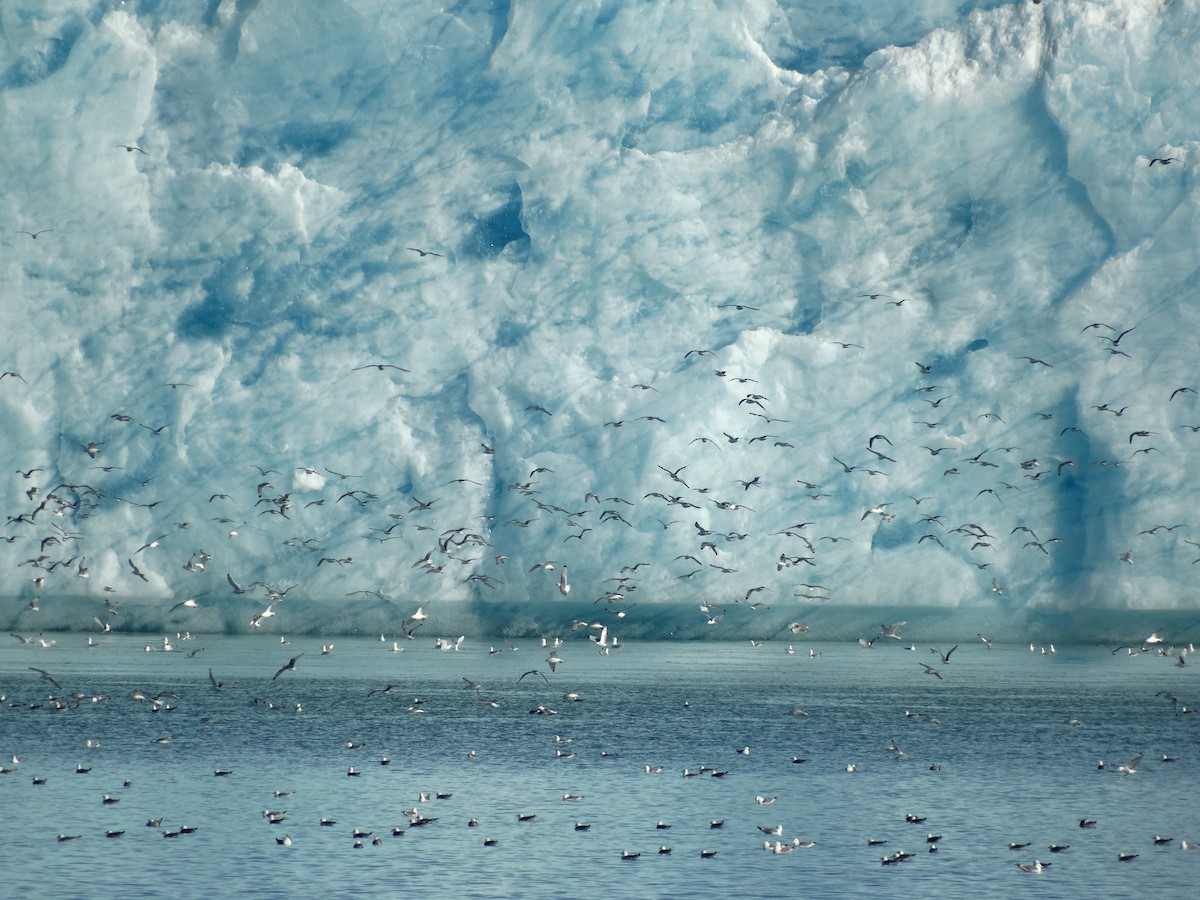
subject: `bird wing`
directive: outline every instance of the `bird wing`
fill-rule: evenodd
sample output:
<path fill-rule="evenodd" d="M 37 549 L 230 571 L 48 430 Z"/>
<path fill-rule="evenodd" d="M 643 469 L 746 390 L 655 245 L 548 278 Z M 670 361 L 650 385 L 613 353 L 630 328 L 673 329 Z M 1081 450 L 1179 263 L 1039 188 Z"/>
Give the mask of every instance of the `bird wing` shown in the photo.
<path fill-rule="evenodd" d="M 42 678 L 61 690 L 61 684 L 49 673 L 42 669 L 34 667 L 29 667 L 30 670 L 37 672 L 41 675 Z"/>

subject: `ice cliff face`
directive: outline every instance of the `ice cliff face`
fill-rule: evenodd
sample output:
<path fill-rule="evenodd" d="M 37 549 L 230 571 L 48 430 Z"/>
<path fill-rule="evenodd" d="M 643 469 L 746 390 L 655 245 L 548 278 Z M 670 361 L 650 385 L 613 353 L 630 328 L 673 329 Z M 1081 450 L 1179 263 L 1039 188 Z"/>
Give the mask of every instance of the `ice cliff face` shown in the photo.
<path fill-rule="evenodd" d="M 5 616 L 13 629 L 90 626 L 104 599 L 119 599 L 115 627 L 246 630 L 272 591 L 292 590 L 265 627 L 387 630 L 426 600 L 448 629 L 535 631 L 550 617 L 613 615 L 642 635 L 772 634 L 801 619 L 856 629 L 839 611 L 887 605 L 985 626 L 1043 616 L 1071 628 L 1105 610 L 1189 611 L 1200 547 L 1193 474 L 1200 456 L 1195 164 L 1196 3 L 989 3 L 965 16 L 933 4 L 877 24 L 782 4 L 532 4 L 394 16 L 388 4 L 325 4 L 307 11 L 222 2 L 203 18 L 176 4 L 20 5 L 3 15 L 4 201 L 11 227 L 0 262 L 0 388 Z"/>

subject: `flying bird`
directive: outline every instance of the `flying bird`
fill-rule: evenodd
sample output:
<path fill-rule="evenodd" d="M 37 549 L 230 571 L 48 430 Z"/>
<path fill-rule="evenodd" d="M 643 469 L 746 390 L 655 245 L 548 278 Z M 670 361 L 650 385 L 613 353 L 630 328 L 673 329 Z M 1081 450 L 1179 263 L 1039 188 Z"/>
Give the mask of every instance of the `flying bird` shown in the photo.
<path fill-rule="evenodd" d="M 62 689 L 61 684 L 49 673 L 42 669 L 34 667 L 27 667 L 32 671 L 39 673 L 42 678 L 60 690 Z"/>
<path fill-rule="evenodd" d="M 292 658 L 277 671 L 272 678 L 272 681 L 278 678 L 282 674 L 287 671 L 294 671 L 299 658 L 304 655 L 303 652 Z"/>

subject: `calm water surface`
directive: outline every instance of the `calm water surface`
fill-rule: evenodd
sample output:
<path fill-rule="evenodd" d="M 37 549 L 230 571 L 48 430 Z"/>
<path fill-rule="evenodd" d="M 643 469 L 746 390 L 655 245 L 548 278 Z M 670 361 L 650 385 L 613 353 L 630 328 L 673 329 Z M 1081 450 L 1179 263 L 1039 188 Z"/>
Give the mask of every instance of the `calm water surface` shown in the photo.
<path fill-rule="evenodd" d="M 203 635 L 149 653 L 145 636 L 107 636 L 93 649 L 78 635 L 60 635 L 52 648 L 13 642 L 0 653 L 0 810 L 0 833 L 10 861 L 0 896 L 390 896 L 402 891 L 462 896 L 629 897 L 850 895 L 915 896 L 1143 896 L 1200 878 L 1200 852 L 1183 851 L 1180 840 L 1200 841 L 1196 796 L 1200 719 L 1184 711 L 1200 700 L 1196 669 L 1153 654 L 1126 655 L 1101 647 L 1061 647 L 1052 655 L 1012 646 L 963 645 L 945 662 L 927 646 L 796 643 L 790 655 L 783 643 L 631 643 L 605 657 L 581 638 L 566 641 L 556 673 L 533 639 L 495 654 L 479 642 L 443 653 L 428 639 L 402 643 L 339 637 L 325 656 L 321 640 Z M 781 825 L 784 842 L 798 838 L 816 845 L 782 854 L 764 852 L 762 829 Z M 915 854 L 909 862 L 883 867 L 881 857 L 902 849 Z M 1052 865 L 1038 875 L 1017 868 L 1037 858 Z M 1142 753 L 1136 775 L 1114 771 Z M 299 652 L 296 670 L 271 676 Z M 267 809 L 287 813 L 278 825 L 263 816 Z M 62 685 L 59 690 L 29 667 L 43 669 Z M 412 809 L 435 822 L 411 825 Z M 52 696 L 68 698 L 68 709 L 54 710 Z"/>

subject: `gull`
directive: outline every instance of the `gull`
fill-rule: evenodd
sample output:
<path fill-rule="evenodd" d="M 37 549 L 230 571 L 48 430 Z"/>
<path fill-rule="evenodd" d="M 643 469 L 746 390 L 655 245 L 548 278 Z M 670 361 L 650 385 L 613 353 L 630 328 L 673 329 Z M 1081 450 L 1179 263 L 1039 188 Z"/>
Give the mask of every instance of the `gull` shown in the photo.
<path fill-rule="evenodd" d="M 422 604 L 419 608 L 402 622 L 402 630 L 411 638 L 413 633 L 427 618 L 427 608 L 428 604 Z"/>
<path fill-rule="evenodd" d="M 566 565 L 562 565 L 560 572 L 560 576 L 558 584 L 558 591 L 564 596 L 568 595 L 571 589 L 571 585 L 568 582 L 568 569 Z"/>
<path fill-rule="evenodd" d="M 926 673 L 934 676 L 941 680 L 944 678 L 937 669 L 931 666 L 921 663 L 922 666 Z"/>
<path fill-rule="evenodd" d="M 222 682 L 215 679 L 212 668 L 209 668 L 208 673 L 211 686 L 214 691 L 222 691 L 227 684 L 233 684 L 233 682 Z"/>
<path fill-rule="evenodd" d="M 32 671 L 39 673 L 42 678 L 60 690 L 62 689 L 61 684 L 49 673 L 42 669 L 34 667 L 27 667 Z"/>
<path fill-rule="evenodd" d="M 546 661 L 550 666 L 552 673 L 555 672 L 558 664 L 565 661 L 552 650 Z"/>
<path fill-rule="evenodd" d="M 35 241 L 37 237 L 42 234 L 47 233 L 54 231 L 54 229 L 44 229 L 36 232 L 32 232 L 25 230 L 21 230 L 16 233 L 26 234 L 32 237 Z"/>
<path fill-rule="evenodd" d="M 276 679 L 286 671 L 294 671 L 299 658 L 304 655 L 303 652 L 292 658 L 277 671 L 272 677 L 272 681 Z"/>
<path fill-rule="evenodd" d="M 369 363 L 353 368 L 352 371 L 358 371 L 368 369 L 374 369 L 381 372 L 387 369 L 394 369 L 398 371 L 407 373 L 411 371 L 394 364 Z"/>
<path fill-rule="evenodd" d="M 900 640 L 901 638 L 898 632 L 900 628 L 906 624 L 906 620 L 895 623 L 881 625 L 881 630 L 878 636 L 894 640 Z"/>
<path fill-rule="evenodd" d="M 1165 167 L 1166 166 L 1173 162 L 1177 162 L 1179 159 L 1172 157 L 1166 158 L 1152 158 L 1149 162 L 1148 167 L 1152 167 L 1156 163 L 1160 164 Z"/>
<path fill-rule="evenodd" d="M 168 536 L 167 534 L 161 534 L 139 547 L 134 553 L 139 553 L 147 549 L 155 549 L 159 547 L 160 541 Z"/>
<path fill-rule="evenodd" d="M 405 248 L 411 251 L 417 253 L 419 257 L 423 258 L 427 256 L 442 258 L 442 254 L 413 247 L 407 247 Z"/>
<path fill-rule="evenodd" d="M 167 615 L 169 615 L 181 607 L 193 608 L 197 608 L 198 605 L 196 597 L 190 597 L 176 604 L 168 611 Z"/>
<path fill-rule="evenodd" d="M 1126 775 L 1136 774 L 1139 765 L 1143 757 L 1143 753 L 1139 753 L 1128 763 L 1117 767 L 1117 771 L 1121 774 Z"/>

